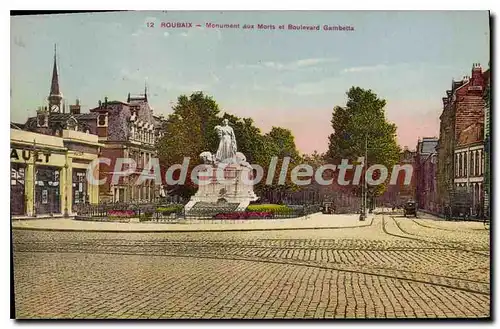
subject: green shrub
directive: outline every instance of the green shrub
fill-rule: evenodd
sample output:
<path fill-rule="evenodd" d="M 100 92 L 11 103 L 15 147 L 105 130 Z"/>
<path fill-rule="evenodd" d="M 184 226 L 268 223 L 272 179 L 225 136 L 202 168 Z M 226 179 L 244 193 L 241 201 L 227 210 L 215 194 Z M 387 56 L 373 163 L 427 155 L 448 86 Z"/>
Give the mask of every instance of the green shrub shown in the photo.
<path fill-rule="evenodd" d="M 250 205 L 247 207 L 247 211 L 256 212 L 271 212 L 275 214 L 285 214 L 293 212 L 293 209 L 285 205 L 271 204 L 253 204 L 255 205 Z"/>
<path fill-rule="evenodd" d="M 174 213 L 183 209 L 183 205 L 167 205 L 169 206 L 157 207 L 156 211 L 161 213 L 164 215 L 168 215 L 172 213 Z"/>

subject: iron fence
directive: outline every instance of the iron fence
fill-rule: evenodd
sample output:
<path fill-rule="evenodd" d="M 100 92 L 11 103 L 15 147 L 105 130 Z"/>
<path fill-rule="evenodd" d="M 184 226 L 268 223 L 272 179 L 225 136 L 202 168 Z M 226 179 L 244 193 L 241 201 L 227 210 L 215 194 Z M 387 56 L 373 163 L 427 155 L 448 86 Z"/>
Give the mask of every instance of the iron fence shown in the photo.
<path fill-rule="evenodd" d="M 182 220 L 219 220 L 223 221 L 232 220 L 249 220 L 282 219 L 302 217 L 321 211 L 321 205 L 291 205 L 285 210 L 251 211 L 247 210 L 239 211 L 232 210 L 227 207 L 197 207 L 186 211 L 183 204 L 156 204 L 152 203 L 144 204 L 112 203 L 104 203 L 100 204 L 88 204 L 80 206 L 77 213 L 76 219 L 81 220 L 127 222 L 132 218 L 138 218 L 140 222 L 176 222 Z"/>

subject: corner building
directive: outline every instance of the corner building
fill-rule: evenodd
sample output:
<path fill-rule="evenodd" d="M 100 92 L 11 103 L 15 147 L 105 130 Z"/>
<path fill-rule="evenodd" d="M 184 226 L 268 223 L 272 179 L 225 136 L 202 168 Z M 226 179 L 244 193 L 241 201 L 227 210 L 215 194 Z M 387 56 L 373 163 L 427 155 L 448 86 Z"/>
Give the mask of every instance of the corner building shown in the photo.
<path fill-rule="evenodd" d="M 100 142 L 104 145 L 101 151 L 101 157 L 111 159 L 110 165 L 100 164 L 100 179 L 105 179 L 106 183 L 100 186 L 99 198 L 103 202 L 151 202 L 158 198 L 161 192 L 161 186 L 155 182 L 152 176 L 141 182 L 137 181 L 139 177 L 151 159 L 157 156 L 155 145 L 157 140 L 163 136 L 161 131 L 163 119 L 153 114 L 153 110 L 148 102 L 146 87 L 143 95 L 133 97 L 129 94 L 126 102 L 118 101 L 108 101 L 106 97 L 104 102 L 99 101 L 99 105 L 95 108 L 91 109 L 89 117 L 93 119 L 96 124 L 96 133 Z M 132 158 L 136 163 L 136 171 L 130 175 L 120 177 L 117 181 L 113 182 L 113 176 L 115 172 L 116 161 L 120 158 Z M 117 168 L 122 171 L 125 168 Z"/>

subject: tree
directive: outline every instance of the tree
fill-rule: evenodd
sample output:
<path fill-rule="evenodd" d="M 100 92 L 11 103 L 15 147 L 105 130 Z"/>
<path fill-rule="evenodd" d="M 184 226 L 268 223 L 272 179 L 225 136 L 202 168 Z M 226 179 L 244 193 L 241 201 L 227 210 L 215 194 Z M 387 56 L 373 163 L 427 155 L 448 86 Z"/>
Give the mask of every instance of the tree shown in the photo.
<path fill-rule="evenodd" d="M 186 183 L 182 186 L 168 187 L 175 189 L 175 193 L 183 197 L 187 198 L 195 192 L 196 188 L 189 178 L 192 169 L 202 161 L 198 158 L 200 153 L 207 150 L 217 148 L 218 138 L 214 129 L 221 119 L 217 118 L 220 111 L 217 103 L 210 97 L 205 95 L 201 92 L 197 92 L 188 97 L 184 95 L 179 96 L 176 104 L 173 109 L 173 113 L 168 116 L 164 126 L 164 136 L 158 143 L 157 147 L 159 155 L 160 163 L 165 169 L 175 164 L 182 164 L 185 156 L 190 158 L 189 167 Z"/>
<path fill-rule="evenodd" d="M 223 119 L 228 119 L 235 133 L 238 151 L 244 154 L 250 164 L 258 164 L 266 171 L 273 156 L 279 156 L 279 163 L 276 168 L 277 172 L 281 168 L 280 164 L 284 156 L 290 156 L 296 163 L 300 158 L 295 143 L 293 134 L 289 130 L 274 126 L 268 134 L 262 134 L 251 118 L 241 118 L 225 112 L 221 118 L 218 104 L 210 97 L 198 91 L 189 97 L 181 95 L 173 109 L 173 113 L 169 115 L 163 128 L 164 136 L 158 143 L 157 147 L 161 164 L 165 169 L 175 164 L 181 164 L 186 156 L 190 158 L 186 183 L 182 186 L 170 186 L 170 192 L 187 198 L 194 194 L 197 188 L 189 179 L 192 169 L 201 162 L 199 154 L 205 151 L 215 152 L 218 148 L 219 138 L 215 131 L 215 126 L 221 124 Z M 255 186 L 256 193 L 260 194 L 265 189 L 266 173 L 260 183 Z M 271 188 L 277 189 L 278 172 L 275 176 L 275 183 Z"/>
<path fill-rule="evenodd" d="M 276 169 L 273 177 L 272 184 L 266 185 L 260 184 L 259 190 L 274 202 L 282 202 L 286 194 L 298 190 L 298 186 L 292 183 L 290 174 L 291 168 L 301 162 L 301 158 L 298 150 L 295 144 L 295 139 L 291 131 L 288 129 L 273 126 L 271 130 L 264 135 L 264 142 L 266 153 L 266 158 L 264 160 L 263 168 L 268 168 L 273 157 L 277 157 Z M 285 179 L 284 184 L 279 184 L 279 180 L 284 157 L 290 157 L 289 167 Z M 267 175 L 264 176 L 263 181 L 264 183 L 267 179 Z"/>
<path fill-rule="evenodd" d="M 340 163 L 341 159 L 347 159 L 351 161 L 356 161 L 358 157 L 365 157 L 365 142 L 367 139 L 367 159 L 365 159 L 367 168 L 374 164 L 384 165 L 388 170 L 390 174 L 394 165 L 399 161 L 400 148 L 397 143 L 396 136 L 397 129 L 396 125 L 387 121 L 384 108 L 386 104 L 385 100 L 378 98 L 378 96 L 370 90 L 366 90 L 359 87 L 351 87 L 347 93 L 348 99 L 345 107 L 337 106 L 333 109 L 332 119 L 331 121 L 334 132 L 329 137 L 329 145 L 327 156 L 333 163 Z M 369 187 L 368 194 L 372 197 L 382 194 L 385 189 L 385 183 L 378 186 Z"/>

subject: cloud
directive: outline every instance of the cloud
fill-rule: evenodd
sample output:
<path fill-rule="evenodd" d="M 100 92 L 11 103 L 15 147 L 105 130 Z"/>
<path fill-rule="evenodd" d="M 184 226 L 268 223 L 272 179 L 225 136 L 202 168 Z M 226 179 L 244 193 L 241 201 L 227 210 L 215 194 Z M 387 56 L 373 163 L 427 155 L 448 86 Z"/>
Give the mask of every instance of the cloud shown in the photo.
<path fill-rule="evenodd" d="M 122 68 L 120 71 L 120 75 L 122 79 L 123 80 L 140 81 L 144 81 L 144 79 L 148 77 L 146 77 L 140 73 L 140 69 L 137 69 L 133 71 L 130 71 L 130 70 L 126 68 Z"/>
<path fill-rule="evenodd" d="M 140 29 L 136 31 L 132 34 L 133 37 L 137 37 L 143 34 L 144 33 L 142 29 Z"/>
<path fill-rule="evenodd" d="M 169 32 L 167 32 L 167 31 L 162 34 L 166 37 L 168 37 L 170 35 Z"/>
<path fill-rule="evenodd" d="M 354 73 L 371 71 L 375 71 L 387 69 L 389 68 L 389 66 L 382 64 L 378 64 L 380 65 L 366 66 L 362 66 L 346 68 L 341 71 L 344 73 Z"/>
<path fill-rule="evenodd" d="M 188 37 L 189 35 L 189 33 L 187 32 L 183 32 L 179 34 L 184 37 Z"/>
<path fill-rule="evenodd" d="M 210 74 L 214 83 L 218 83 L 220 80 L 219 78 L 215 73 L 211 72 Z"/>
<path fill-rule="evenodd" d="M 336 58 L 307 58 L 309 59 L 304 59 L 296 61 L 295 64 L 296 66 L 301 67 L 313 66 L 321 64 L 336 62 L 339 60 Z"/>
<path fill-rule="evenodd" d="M 211 85 L 200 83 L 182 84 L 178 83 L 176 84 L 170 83 L 166 84 L 161 85 L 161 89 L 165 90 L 166 91 L 170 91 L 172 90 L 177 92 L 190 93 L 197 91 L 204 91 L 211 87 L 209 86 Z"/>
<path fill-rule="evenodd" d="M 321 94 L 334 93 L 339 90 L 343 90 L 347 87 L 344 81 L 338 77 L 330 77 L 322 79 L 306 82 L 301 82 L 290 85 L 284 85 L 281 81 L 267 82 L 253 82 L 252 89 L 256 91 L 269 91 L 301 96 L 319 95 Z"/>
<path fill-rule="evenodd" d="M 268 61 L 248 64 L 238 63 L 234 64 L 230 64 L 225 67 L 228 69 L 262 69 L 285 70 L 311 69 L 321 65 L 336 62 L 339 60 L 336 58 L 307 58 L 289 62 L 280 62 Z"/>

